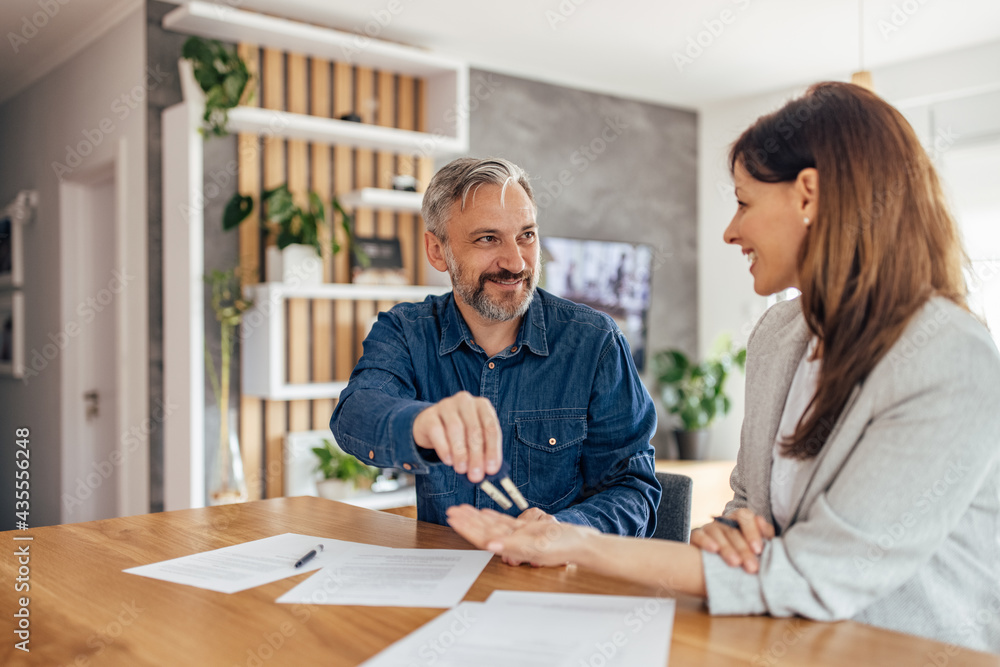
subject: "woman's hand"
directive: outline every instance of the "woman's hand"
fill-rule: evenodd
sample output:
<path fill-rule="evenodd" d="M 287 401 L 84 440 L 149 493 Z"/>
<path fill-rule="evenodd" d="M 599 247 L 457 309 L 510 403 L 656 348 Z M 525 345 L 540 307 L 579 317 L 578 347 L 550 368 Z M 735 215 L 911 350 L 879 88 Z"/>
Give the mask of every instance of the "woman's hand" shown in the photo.
<path fill-rule="evenodd" d="M 591 538 L 600 534 L 593 529 L 547 520 L 537 520 L 545 517 L 532 517 L 536 520 L 521 520 L 489 509 L 477 510 L 469 505 L 451 506 L 447 511 L 448 523 L 461 535 L 478 548 L 488 550 L 502 556 L 505 562 L 515 566 L 528 561 L 535 566 L 559 566 L 575 560 L 581 554 Z"/>
<path fill-rule="evenodd" d="M 718 553 L 729 566 L 742 566 L 745 571 L 751 574 L 757 573 L 759 566 L 758 555 L 763 551 L 763 541 L 775 537 L 773 526 L 762 517 L 745 508 L 741 508 L 729 514 L 727 518 L 738 521 L 740 528 L 736 529 L 719 522 L 715 521 L 692 531 L 690 539 L 691 544 L 711 553 Z"/>

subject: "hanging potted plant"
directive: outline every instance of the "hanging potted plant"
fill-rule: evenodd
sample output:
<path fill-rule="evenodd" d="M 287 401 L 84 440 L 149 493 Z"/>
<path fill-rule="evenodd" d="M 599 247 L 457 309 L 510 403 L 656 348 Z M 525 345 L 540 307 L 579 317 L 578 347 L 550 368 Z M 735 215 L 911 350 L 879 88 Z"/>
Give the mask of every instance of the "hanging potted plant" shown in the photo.
<path fill-rule="evenodd" d="M 204 104 L 202 134 L 206 135 L 227 136 L 228 111 L 238 105 L 245 92 L 252 89 L 252 77 L 246 64 L 235 51 L 228 48 L 221 42 L 194 36 L 186 39 L 179 64 L 182 88 L 185 100 Z"/>
<path fill-rule="evenodd" d="M 235 422 L 229 410 L 231 363 L 235 332 L 240 323 L 243 313 L 252 306 L 252 302 L 242 297 L 236 269 L 225 271 L 214 270 L 204 278 L 211 291 L 210 304 L 220 328 L 220 354 L 218 368 L 205 340 L 205 364 L 218 411 L 218 441 L 208 441 L 206 448 L 209 452 L 207 482 L 209 503 L 213 505 L 226 504 L 247 501 L 248 494 L 238 439 L 236 435 Z M 207 421 L 214 426 L 214 420 L 210 417 Z"/>
<path fill-rule="evenodd" d="M 715 344 L 716 351 L 711 357 L 695 365 L 682 351 L 676 349 L 664 350 L 654 356 L 654 365 L 660 399 L 668 413 L 676 415 L 680 427 L 674 430 L 680 459 L 699 460 L 706 457 L 707 429 L 717 417 L 728 413 L 731 403 L 724 390 L 725 382 L 734 365 L 742 371 L 745 366 L 746 348 L 734 349 L 728 336 L 722 336 Z"/>

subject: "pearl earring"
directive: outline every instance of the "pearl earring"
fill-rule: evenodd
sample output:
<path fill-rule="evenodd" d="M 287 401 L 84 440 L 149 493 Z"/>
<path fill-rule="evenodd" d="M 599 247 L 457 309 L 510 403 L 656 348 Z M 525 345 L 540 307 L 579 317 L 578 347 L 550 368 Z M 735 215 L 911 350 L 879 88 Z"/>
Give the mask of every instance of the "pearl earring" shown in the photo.
<path fill-rule="evenodd" d="M 809 226 L 810 224 L 810 220 L 808 217 L 804 217 L 803 221 L 805 226 Z"/>

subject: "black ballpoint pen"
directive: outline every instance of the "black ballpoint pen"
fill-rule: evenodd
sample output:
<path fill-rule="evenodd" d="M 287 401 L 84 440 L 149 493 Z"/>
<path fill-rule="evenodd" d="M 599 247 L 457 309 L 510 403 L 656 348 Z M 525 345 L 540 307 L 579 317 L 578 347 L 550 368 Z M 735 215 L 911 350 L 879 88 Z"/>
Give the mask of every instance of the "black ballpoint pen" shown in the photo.
<path fill-rule="evenodd" d="M 319 544 L 315 549 L 311 550 L 296 562 L 294 567 L 298 568 L 302 566 L 324 549 L 323 545 Z"/>
<path fill-rule="evenodd" d="M 713 521 L 723 524 L 735 529 L 740 529 L 740 526 L 738 522 L 734 520 L 727 517 L 717 516 L 713 517 Z"/>

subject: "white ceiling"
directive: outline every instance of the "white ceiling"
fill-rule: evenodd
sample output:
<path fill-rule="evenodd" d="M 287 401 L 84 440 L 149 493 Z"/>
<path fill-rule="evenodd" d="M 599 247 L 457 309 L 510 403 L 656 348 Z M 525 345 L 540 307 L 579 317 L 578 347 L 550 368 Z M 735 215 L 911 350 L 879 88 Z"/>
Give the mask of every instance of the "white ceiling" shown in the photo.
<path fill-rule="evenodd" d="M 460 56 L 476 67 L 671 105 L 694 108 L 717 100 L 788 88 L 821 79 L 846 78 L 858 65 L 859 0 L 699 0 L 504 0 L 496 3 L 471 0 L 282 0 L 280 5 L 272 0 L 228 0 L 226 4 L 250 10 L 266 11 L 350 31 L 377 30 L 377 37 Z M 5 37 L 0 60 L 0 100 L 6 99 L 77 52 L 112 24 L 142 4 L 142 0 L 3 0 L 0 4 L 0 30 Z M 865 61 L 869 69 L 1000 39 L 1000 3 L 995 0 L 865 0 Z M 21 34 L 27 20 L 37 19 L 43 5 L 59 9 L 28 41 L 14 46 L 9 33 Z M 700 38 L 707 47 L 679 69 L 674 57 Z"/>

